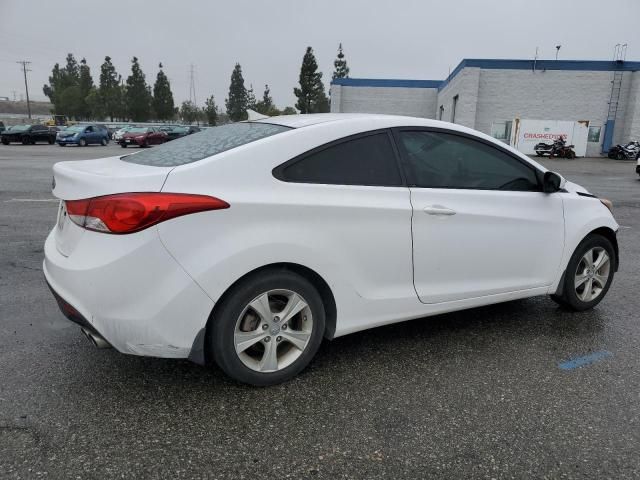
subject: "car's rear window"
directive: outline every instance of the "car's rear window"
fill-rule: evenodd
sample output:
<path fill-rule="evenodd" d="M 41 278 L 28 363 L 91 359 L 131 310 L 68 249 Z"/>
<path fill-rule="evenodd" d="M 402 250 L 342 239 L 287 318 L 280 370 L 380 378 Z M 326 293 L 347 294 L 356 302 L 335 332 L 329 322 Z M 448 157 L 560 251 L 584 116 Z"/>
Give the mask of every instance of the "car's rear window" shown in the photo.
<path fill-rule="evenodd" d="M 122 161 L 143 165 L 169 167 L 178 166 L 198 161 L 225 151 L 289 130 L 289 127 L 274 124 L 243 122 L 225 125 L 208 129 L 135 154 L 121 157 Z"/>

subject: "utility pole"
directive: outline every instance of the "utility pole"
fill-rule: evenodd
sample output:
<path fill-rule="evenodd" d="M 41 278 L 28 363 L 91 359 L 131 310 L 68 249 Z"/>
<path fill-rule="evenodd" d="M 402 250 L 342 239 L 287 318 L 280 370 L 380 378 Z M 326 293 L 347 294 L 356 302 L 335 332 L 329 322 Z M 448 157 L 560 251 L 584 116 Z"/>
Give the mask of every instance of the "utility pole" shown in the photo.
<path fill-rule="evenodd" d="M 28 92 L 27 71 L 32 71 L 26 67 L 32 62 L 28 61 L 23 61 L 25 60 L 16 62 L 17 63 L 21 65 L 22 65 L 23 72 L 24 74 L 25 88 L 27 104 L 28 114 L 28 118 L 31 119 L 31 113 L 29 96 Z"/>
<path fill-rule="evenodd" d="M 195 80 L 195 66 L 194 64 L 190 64 L 190 83 L 189 100 L 195 107 L 196 103 L 196 99 Z"/>
<path fill-rule="evenodd" d="M 558 58 L 559 51 L 561 47 L 561 45 L 557 45 L 555 46 L 556 50 L 556 53 L 555 58 L 557 62 Z"/>

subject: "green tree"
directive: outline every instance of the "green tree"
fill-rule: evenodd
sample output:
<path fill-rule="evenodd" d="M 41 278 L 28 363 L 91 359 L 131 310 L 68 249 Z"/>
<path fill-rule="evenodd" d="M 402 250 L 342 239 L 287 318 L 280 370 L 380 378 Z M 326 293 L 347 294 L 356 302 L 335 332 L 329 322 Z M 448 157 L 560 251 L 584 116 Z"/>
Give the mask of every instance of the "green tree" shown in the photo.
<path fill-rule="evenodd" d="M 63 97 L 65 90 L 71 87 L 78 86 L 80 79 L 80 70 L 77 62 L 73 54 L 69 53 L 66 58 L 66 65 L 62 69 L 58 63 L 53 66 L 52 74 L 49 78 L 49 84 L 43 86 L 43 92 L 51 101 L 54 105 L 54 111 L 59 114 L 65 114 L 70 116 L 79 117 L 82 113 L 82 108 L 78 106 L 81 100 L 71 98 L 72 93 L 78 93 L 78 90 L 74 90 Z M 67 110 L 71 107 L 75 108 L 73 112 Z"/>
<path fill-rule="evenodd" d="M 89 113 L 89 117 L 95 120 L 102 120 L 105 116 L 104 105 L 98 89 L 96 87 L 92 87 L 89 93 L 85 98 L 85 102 Z"/>
<path fill-rule="evenodd" d="M 264 115 L 273 115 L 275 110 L 278 110 L 274 106 L 272 97 L 270 95 L 270 90 L 268 84 L 266 84 L 262 99 L 261 101 L 257 102 L 255 110 L 260 113 Z"/>
<path fill-rule="evenodd" d="M 115 68 L 111 61 L 111 57 L 106 56 L 104 62 L 101 66 L 101 71 L 100 75 L 98 92 L 102 103 L 102 109 L 105 115 L 109 117 L 110 121 L 114 121 L 116 117 L 122 118 L 122 101 L 121 78 L 117 73 Z"/>
<path fill-rule="evenodd" d="M 93 79 L 91 75 L 90 68 L 87 63 L 85 58 L 82 58 L 79 69 L 79 89 L 80 97 L 79 101 L 80 105 L 80 117 L 87 120 L 91 119 L 91 112 L 86 100 L 87 97 L 94 87 Z"/>
<path fill-rule="evenodd" d="M 205 107 L 203 108 L 203 112 L 208 124 L 211 126 L 216 126 L 218 117 L 217 107 L 213 94 L 205 101 Z"/>
<path fill-rule="evenodd" d="M 252 85 L 250 85 L 250 87 L 247 91 L 247 108 L 255 111 L 256 107 L 256 99 Z"/>
<path fill-rule="evenodd" d="M 163 67 L 162 62 L 159 65 L 159 71 L 153 89 L 153 108 L 155 116 L 158 120 L 168 120 L 174 117 L 174 101 L 169 81 L 162 69 Z"/>
<path fill-rule="evenodd" d="M 132 59 L 131 75 L 127 78 L 126 83 L 127 87 L 125 96 L 128 116 L 133 121 L 138 122 L 148 120 L 150 116 L 151 98 L 150 90 L 147 85 L 145 76 L 139 64 L 138 58 L 134 56 Z"/>
<path fill-rule="evenodd" d="M 283 115 L 294 115 L 298 113 L 295 108 L 291 107 L 292 106 L 288 106 L 280 113 Z"/>
<path fill-rule="evenodd" d="M 322 73 L 318 72 L 318 68 L 312 47 L 308 47 L 303 58 L 299 79 L 300 88 L 294 88 L 294 93 L 298 99 L 295 107 L 302 113 L 321 113 L 329 111 L 329 104 L 322 81 Z"/>
<path fill-rule="evenodd" d="M 79 120 L 83 118 L 83 114 L 85 109 L 85 105 L 80 86 L 74 85 L 64 89 L 57 99 L 58 103 L 55 109 L 60 109 L 59 111 L 63 112 L 67 116 Z"/>
<path fill-rule="evenodd" d="M 64 69 L 68 86 L 71 86 L 79 84 L 80 74 L 80 68 L 77 61 L 72 53 L 68 53 L 66 59 L 66 65 Z"/>
<path fill-rule="evenodd" d="M 332 78 L 334 80 L 338 78 L 348 78 L 349 74 L 349 68 L 345 59 L 345 56 L 343 52 L 342 44 L 340 42 L 336 60 L 334 62 L 334 67 L 335 69 Z"/>
<path fill-rule="evenodd" d="M 58 111 L 58 97 L 63 89 L 63 78 L 64 74 L 63 70 L 57 62 L 52 69 L 52 73 L 49 77 L 49 84 L 45 84 L 43 87 L 43 92 L 50 100 L 50 102 L 54 104 L 54 111 Z"/>
<path fill-rule="evenodd" d="M 225 102 L 227 114 L 232 122 L 247 120 L 247 91 L 244 85 L 244 81 L 240 64 L 237 62 L 232 73 L 228 97 Z"/>
<path fill-rule="evenodd" d="M 194 103 L 190 101 L 184 101 L 180 108 L 180 116 L 183 122 L 189 124 L 193 123 L 198 119 L 199 113 L 198 107 Z"/>

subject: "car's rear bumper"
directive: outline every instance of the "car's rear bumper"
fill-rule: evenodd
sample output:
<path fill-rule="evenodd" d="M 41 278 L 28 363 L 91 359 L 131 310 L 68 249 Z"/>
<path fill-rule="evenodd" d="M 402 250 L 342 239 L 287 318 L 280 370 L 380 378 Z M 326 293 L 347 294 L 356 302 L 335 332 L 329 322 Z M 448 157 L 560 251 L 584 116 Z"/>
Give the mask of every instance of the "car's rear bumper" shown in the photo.
<path fill-rule="evenodd" d="M 144 142 L 144 140 L 130 139 L 122 139 L 117 142 L 120 144 L 124 144 L 128 145 L 141 146 Z"/>
<path fill-rule="evenodd" d="M 118 351 L 130 354 L 170 358 L 188 358 L 199 333 L 204 329 L 214 303 L 169 254 L 160 241 L 156 230 L 152 228 L 132 235 L 122 236 L 85 232 L 72 253 L 68 257 L 61 254 L 56 245 L 55 228 L 45 242 L 45 257 L 43 268 L 46 279 L 61 309 L 67 318 L 102 337 Z"/>

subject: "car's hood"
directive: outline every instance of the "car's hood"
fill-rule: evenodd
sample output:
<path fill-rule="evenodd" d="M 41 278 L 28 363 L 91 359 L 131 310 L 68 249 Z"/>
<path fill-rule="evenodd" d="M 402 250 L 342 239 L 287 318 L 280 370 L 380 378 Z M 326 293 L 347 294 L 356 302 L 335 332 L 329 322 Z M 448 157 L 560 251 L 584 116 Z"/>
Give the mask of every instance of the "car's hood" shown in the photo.
<path fill-rule="evenodd" d="M 564 189 L 569 192 L 574 193 L 585 193 L 589 194 L 588 190 L 581 186 L 581 185 L 571 182 L 567 180 L 564 186 Z"/>
<path fill-rule="evenodd" d="M 142 136 L 144 137 L 148 135 L 148 133 L 124 133 L 126 134 L 122 135 L 122 138 L 133 138 Z"/>

